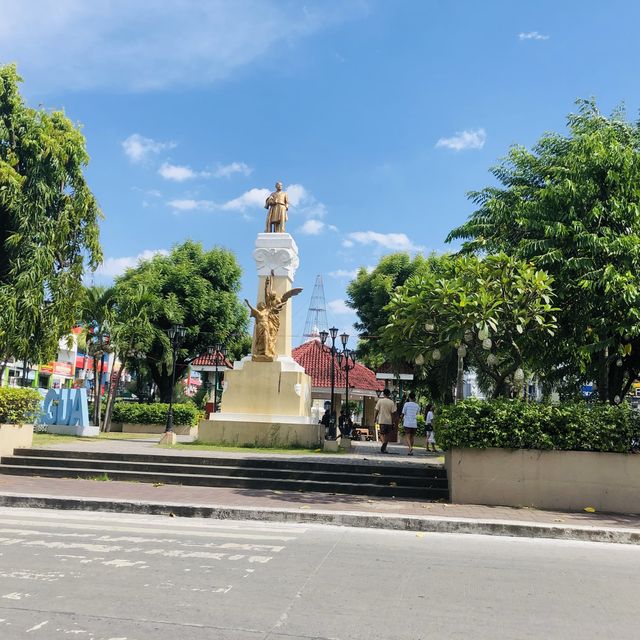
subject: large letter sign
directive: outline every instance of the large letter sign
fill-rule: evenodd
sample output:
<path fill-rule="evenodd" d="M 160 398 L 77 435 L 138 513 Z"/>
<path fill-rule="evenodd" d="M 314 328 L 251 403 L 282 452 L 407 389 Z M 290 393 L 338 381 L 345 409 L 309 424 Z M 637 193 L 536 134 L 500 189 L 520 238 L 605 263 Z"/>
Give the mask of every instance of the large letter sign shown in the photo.
<path fill-rule="evenodd" d="M 47 431 L 54 433 L 73 433 L 77 435 L 97 435 L 99 431 L 98 427 L 89 427 L 87 394 L 86 389 L 49 389 L 44 399 L 42 413 L 39 420 L 41 424 L 48 425 Z"/>

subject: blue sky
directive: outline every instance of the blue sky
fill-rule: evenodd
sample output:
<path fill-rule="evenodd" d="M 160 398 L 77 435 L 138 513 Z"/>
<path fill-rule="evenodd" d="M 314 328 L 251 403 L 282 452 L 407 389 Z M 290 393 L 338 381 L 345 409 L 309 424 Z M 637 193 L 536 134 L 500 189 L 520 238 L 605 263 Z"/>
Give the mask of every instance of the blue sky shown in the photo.
<path fill-rule="evenodd" d="M 243 295 L 255 297 L 257 285 L 251 254 L 255 237 L 264 225 L 264 193 L 282 179 L 294 201 L 287 230 L 295 236 L 302 258 L 295 285 L 305 288 L 294 304 L 294 344 L 299 343 L 316 274 L 324 275 L 329 322 L 348 331 L 355 317 L 343 304 L 345 286 L 354 269 L 375 264 L 381 255 L 394 250 L 444 251 L 447 231 L 464 221 L 472 209 L 464 194 L 492 183 L 488 170 L 515 142 L 530 146 L 546 130 L 562 131 L 576 98 L 594 96 L 605 113 L 624 101 L 631 119 L 637 118 L 640 100 L 636 25 L 640 22 L 640 3 L 629 1 L 390 0 L 293 1 L 259 0 L 197 1 L 0 0 L 0 62 L 17 62 L 25 81 L 22 91 L 30 104 L 64 108 L 69 118 L 82 124 L 91 159 L 86 175 L 105 215 L 101 234 L 106 260 L 93 281 L 103 283 L 139 258 L 189 238 L 234 250 L 244 270 Z"/>

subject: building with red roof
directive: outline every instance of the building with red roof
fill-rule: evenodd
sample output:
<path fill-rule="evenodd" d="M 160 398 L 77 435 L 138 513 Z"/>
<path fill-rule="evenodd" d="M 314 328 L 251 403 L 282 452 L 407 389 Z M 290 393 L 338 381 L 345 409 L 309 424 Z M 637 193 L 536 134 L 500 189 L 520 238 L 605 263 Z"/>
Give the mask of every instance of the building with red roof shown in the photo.
<path fill-rule="evenodd" d="M 303 367 L 312 380 L 312 390 L 313 408 L 316 414 L 322 415 L 324 402 L 330 399 L 331 393 L 331 351 L 329 347 L 322 345 L 320 338 L 313 338 L 292 350 L 292 358 Z M 377 399 L 385 386 L 384 382 L 376 378 L 376 373 L 361 364 L 357 363 L 349 372 L 349 401 L 362 401 L 363 405 L 362 424 L 373 425 L 373 413 Z M 334 363 L 334 390 L 336 411 L 339 411 L 345 396 L 346 376 L 344 370 L 339 369 L 337 359 Z"/>

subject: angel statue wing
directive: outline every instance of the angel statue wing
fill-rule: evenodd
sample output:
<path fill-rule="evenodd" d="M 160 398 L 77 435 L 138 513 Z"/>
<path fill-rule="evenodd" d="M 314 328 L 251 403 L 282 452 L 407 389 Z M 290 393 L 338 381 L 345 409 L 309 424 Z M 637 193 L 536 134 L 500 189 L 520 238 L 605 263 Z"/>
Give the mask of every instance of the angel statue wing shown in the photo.
<path fill-rule="evenodd" d="M 284 293 L 281 298 L 281 302 L 284 303 L 289 299 L 297 295 L 302 292 L 303 288 L 294 288 Z"/>

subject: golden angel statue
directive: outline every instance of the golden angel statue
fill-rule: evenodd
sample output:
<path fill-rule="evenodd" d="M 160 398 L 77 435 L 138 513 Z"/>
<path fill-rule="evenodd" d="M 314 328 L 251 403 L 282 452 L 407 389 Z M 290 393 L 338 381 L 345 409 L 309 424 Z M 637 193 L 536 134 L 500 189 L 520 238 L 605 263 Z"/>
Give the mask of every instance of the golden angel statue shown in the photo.
<path fill-rule="evenodd" d="M 290 298 L 299 294 L 303 288 L 294 288 L 284 293 L 280 297 L 273 289 L 273 270 L 272 274 L 265 279 L 265 287 L 264 302 L 260 302 L 255 309 L 245 298 L 245 302 L 250 309 L 251 315 L 255 320 L 254 337 L 252 357 L 253 361 L 273 361 L 278 357 L 275 348 L 280 325 L 279 314 Z"/>

